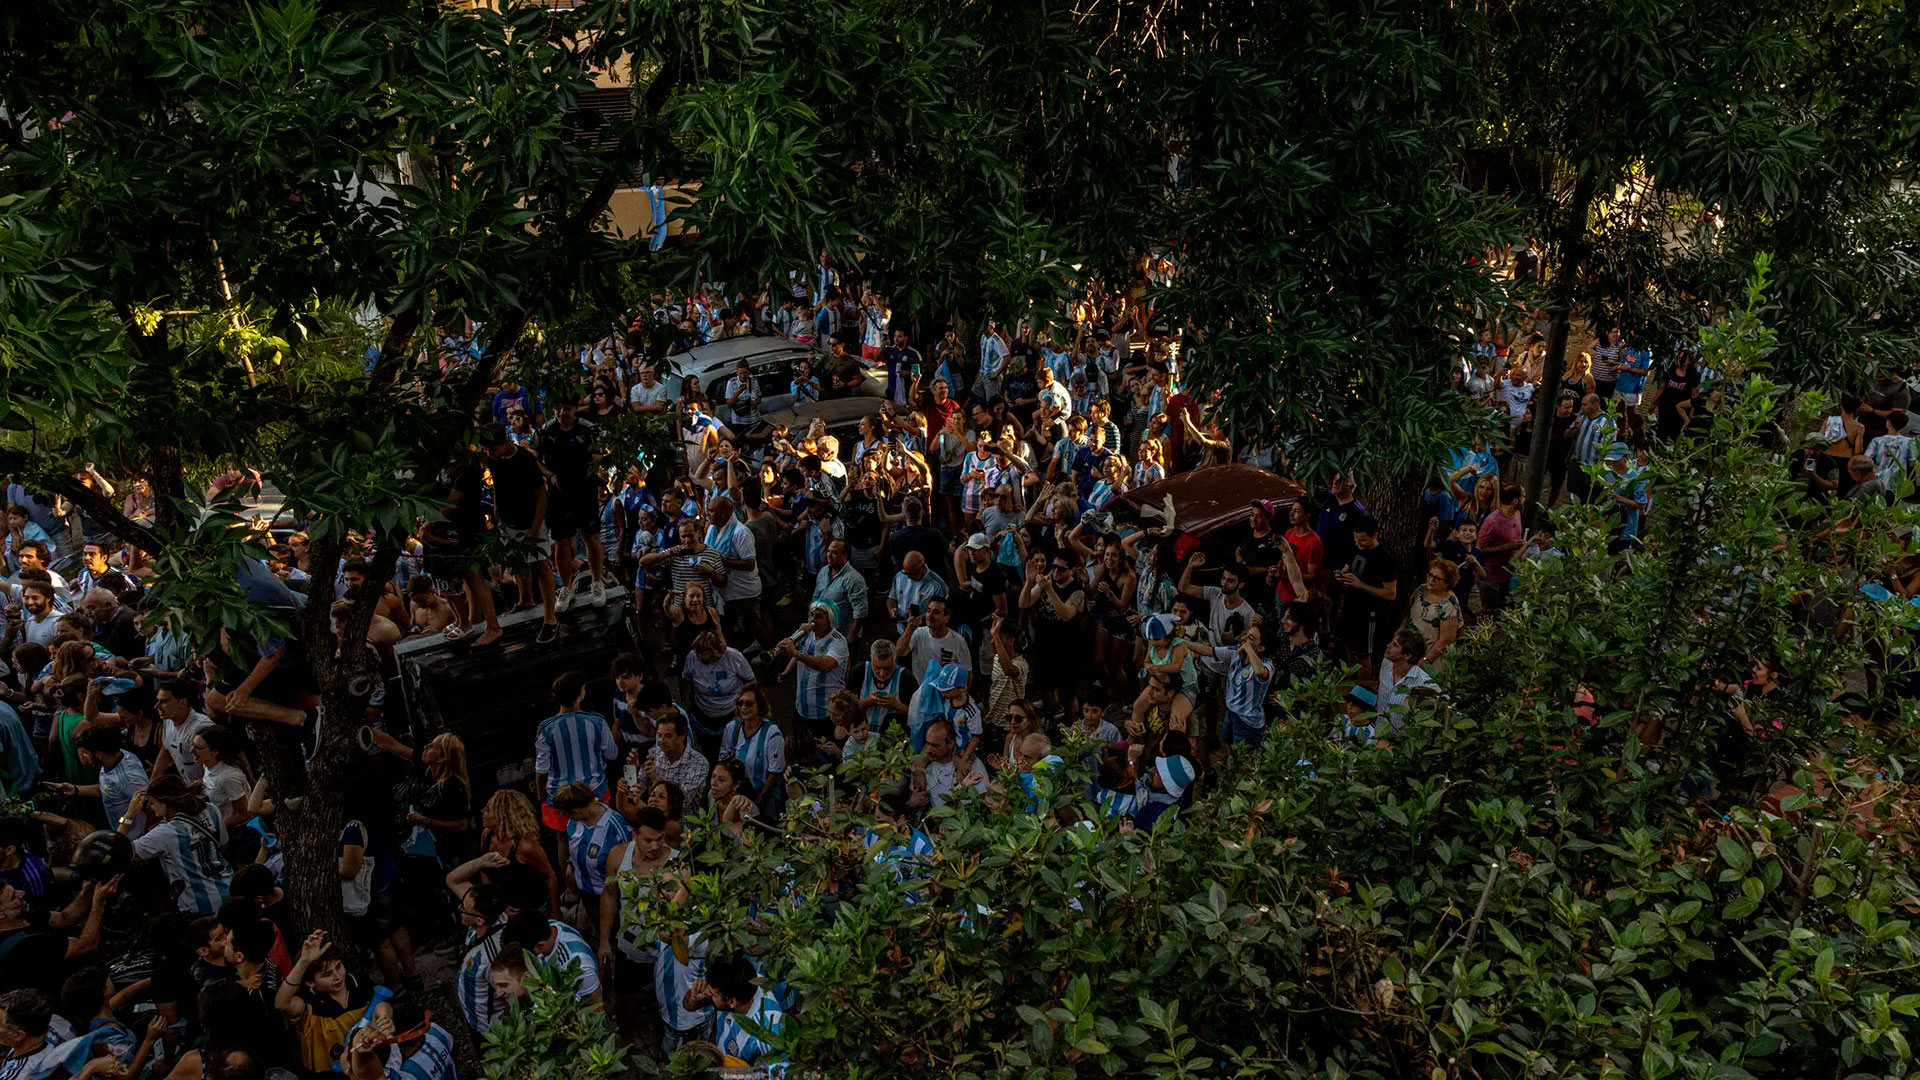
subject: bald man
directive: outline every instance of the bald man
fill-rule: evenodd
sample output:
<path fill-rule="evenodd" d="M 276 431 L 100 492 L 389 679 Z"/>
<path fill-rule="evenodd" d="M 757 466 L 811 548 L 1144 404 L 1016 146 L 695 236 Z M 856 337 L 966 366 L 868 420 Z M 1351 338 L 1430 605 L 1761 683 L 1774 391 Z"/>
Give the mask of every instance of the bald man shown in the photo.
<path fill-rule="evenodd" d="M 909 550 L 901 559 L 901 570 L 896 573 L 888 598 L 888 608 L 895 621 L 897 634 L 907 634 L 910 622 L 917 626 L 923 621 L 928 600 L 947 597 L 947 589 L 942 577 L 930 572 L 926 557 L 919 550 Z"/>

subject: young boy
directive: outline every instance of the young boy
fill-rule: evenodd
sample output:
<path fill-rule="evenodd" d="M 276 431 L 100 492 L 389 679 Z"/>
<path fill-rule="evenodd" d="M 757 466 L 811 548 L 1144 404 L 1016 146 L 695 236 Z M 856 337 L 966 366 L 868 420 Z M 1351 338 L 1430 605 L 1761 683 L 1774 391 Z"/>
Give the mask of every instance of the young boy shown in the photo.
<path fill-rule="evenodd" d="M 321 930 L 310 933 L 274 999 L 274 1008 L 293 1023 L 304 1069 L 316 1073 L 326 1073 L 341 1056 L 348 1033 L 376 1003 L 375 987 L 368 981 L 350 973 Z"/>
<path fill-rule="evenodd" d="M 1233 746 L 1244 746 L 1256 752 L 1261 747 L 1266 726 L 1265 699 L 1273 672 L 1263 656 L 1263 627 L 1257 618 L 1243 636 L 1237 647 L 1215 647 L 1213 657 L 1226 665 L 1225 692 L 1226 719 L 1222 726 L 1223 740 Z"/>

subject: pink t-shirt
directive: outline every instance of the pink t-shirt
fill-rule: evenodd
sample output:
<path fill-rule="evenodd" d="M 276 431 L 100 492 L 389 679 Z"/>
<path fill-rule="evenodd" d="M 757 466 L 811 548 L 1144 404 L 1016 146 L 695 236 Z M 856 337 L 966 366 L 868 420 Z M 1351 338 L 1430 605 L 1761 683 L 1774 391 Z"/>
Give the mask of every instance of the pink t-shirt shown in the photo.
<path fill-rule="evenodd" d="M 1493 546 L 1515 543 L 1521 539 L 1523 534 L 1520 514 L 1516 511 L 1510 514 L 1495 510 L 1482 521 L 1478 534 L 1478 543 L 1481 549 L 1490 552 L 1481 558 L 1484 569 L 1483 581 L 1490 584 L 1502 584 L 1511 580 L 1510 564 L 1518 553 L 1518 548 L 1494 554 L 1489 551 Z"/>

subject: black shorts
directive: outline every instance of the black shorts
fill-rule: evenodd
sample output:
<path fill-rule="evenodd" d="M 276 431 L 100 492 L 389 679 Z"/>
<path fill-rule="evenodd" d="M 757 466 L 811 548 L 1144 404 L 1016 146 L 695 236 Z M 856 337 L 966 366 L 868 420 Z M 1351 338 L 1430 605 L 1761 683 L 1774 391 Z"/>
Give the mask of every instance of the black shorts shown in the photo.
<path fill-rule="evenodd" d="M 547 528 L 548 538 L 555 541 L 571 539 L 585 530 L 597 527 L 597 508 L 591 505 L 591 499 L 581 500 L 563 488 L 553 487 L 550 492 L 545 521 Z M 583 507 L 579 504 L 583 501 L 590 504 Z"/>
<path fill-rule="evenodd" d="M 1370 657 L 1376 661 L 1383 656 L 1392 630 L 1384 614 L 1371 611 L 1349 611 L 1343 613 L 1340 622 L 1340 638 L 1351 653 Z"/>

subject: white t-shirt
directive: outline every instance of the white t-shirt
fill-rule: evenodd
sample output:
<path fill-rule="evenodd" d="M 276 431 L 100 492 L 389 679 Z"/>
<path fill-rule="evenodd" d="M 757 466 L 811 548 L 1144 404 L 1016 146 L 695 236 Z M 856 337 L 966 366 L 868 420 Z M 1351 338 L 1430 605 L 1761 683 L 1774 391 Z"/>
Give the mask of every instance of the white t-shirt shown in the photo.
<path fill-rule="evenodd" d="M 944 637 L 935 638 L 927 626 L 915 628 L 909 642 L 911 661 L 910 671 L 916 682 L 923 681 L 931 663 L 937 659 L 940 664 L 961 663 L 970 672 L 974 671 L 969 643 L 963 636 L 950 627 Z"/>
<path fill-rule="evenodd" d="M 1209 586 L 1204 589 L 1205 596 L 1209 603 L 1208 627 L 1215 643 L 1234 644 L 1249 628 L 1256 613 L 1254 605 L 1245 598 L 1244 591 L 1239 595 L 1240 603 L 1236 606 L 1228 606 L 1224 592 L 1217 587 Z"/>
<path fill-rule="evenodd" d="M 709 526 L 703 541 L 725 559 L 756 559 L 756 542 L 752 532 L 736 518 L 724 526 Z M 726 583 L 719 588 L 720 597 L 727 601 L 758 597 L 763 589 L 757 563 L 752 571 L 728 567 Z"/>
<path fill-rule="evenodd" d="M 196 711 L 191 711 L 185 722 L 177 727 L 171 722 L 163 719 L 161 736 L 163 745 L 171 757 L 180 776 L 189 783 L 204 779 L 205 771 L 192 757 L 192 742 L 197 733 L 213 725 L 210 718 Z"/>
<path fill-rule="evenodd" d="M 654 386 L 648 387 L 636 382 L 631 388 L 629 394 L 630 405 L 643 406 L 668 405 L 671 399 L 669 388 L 664 382 L 656 382 Z"/>
<path fill-rule="evenodd" d="M 983 794 L 987 791 L 988 783 L 985 771 L 977 760 L 969 759 L 970 773 L 963 779 L 958 775 L 957 759 L 944 762 L 929 762 L 925 768 L 926 783 L 931 807 L 937 808 L 944 805 L 955 789 L 964 782 Z"/>
<path fill-rule="evenodd" d="M 203 778 L 206 798 L 216 808 L 224 819 L 228 810 L 236 801 L 244 802 L 250 793 L 251 786 L 242 770 L 233 764 L 223 761 L 205 770 Z M 187 741 L 191 746 L 192 736 Z"/>

